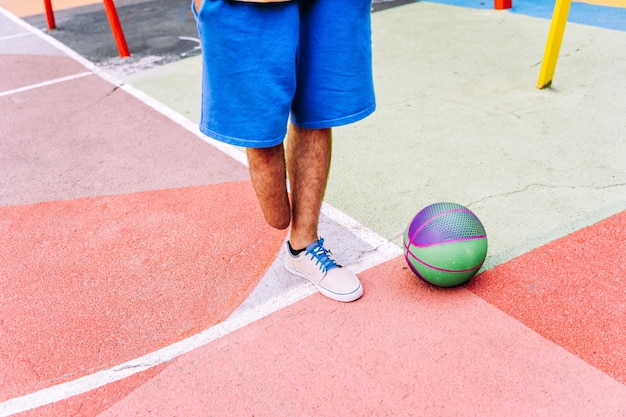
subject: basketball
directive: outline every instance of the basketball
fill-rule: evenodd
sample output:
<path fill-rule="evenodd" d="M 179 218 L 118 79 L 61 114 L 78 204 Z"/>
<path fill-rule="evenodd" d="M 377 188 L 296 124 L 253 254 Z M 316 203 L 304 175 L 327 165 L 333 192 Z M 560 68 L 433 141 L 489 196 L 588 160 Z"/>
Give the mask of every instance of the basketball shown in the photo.
<path fill-rule="evenodd" d="M 417 277 L 427 282 L 440 287 L 453 287 L 463 284 L 473 277 L 481 267 L 486 257 L 488 244 L 485 230 L 481 222 L 473 212 L 460 204 L 445 202 L 431 204 L 419 211 L 407 226 L 404 232 L 404 254 L 408 265 Z"/>

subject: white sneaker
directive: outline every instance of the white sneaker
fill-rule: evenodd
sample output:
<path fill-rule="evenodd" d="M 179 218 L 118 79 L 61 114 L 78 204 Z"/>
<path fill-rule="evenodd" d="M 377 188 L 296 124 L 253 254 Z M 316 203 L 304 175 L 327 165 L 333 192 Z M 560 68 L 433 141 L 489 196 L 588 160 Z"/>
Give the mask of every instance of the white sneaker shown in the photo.
<path fill-rule="evenodd" d="M 289 272 L 307 279 L 316 285 L 321 294 L 336 301 L 349 302 L 356 300 L 361 297 L 363 293 L 363 289 L 360 282 L 354 273 L 348 269 L 339 265 L 332 259 L 331 252 L 323 247 L 324 240 L 321 237 L 319 240 L 310 244 L 301 252 L 297 255 L 293 255 L 291 251 L 289 242 L 287 242 L 285 253 L 285 267 Z"/>

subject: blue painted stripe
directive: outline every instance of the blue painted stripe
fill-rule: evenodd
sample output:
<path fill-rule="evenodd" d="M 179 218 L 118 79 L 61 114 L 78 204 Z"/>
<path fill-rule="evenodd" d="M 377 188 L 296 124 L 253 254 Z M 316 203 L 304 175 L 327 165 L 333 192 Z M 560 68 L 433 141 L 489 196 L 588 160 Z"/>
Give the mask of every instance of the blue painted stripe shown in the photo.
<path fill-rule="evenodd" d="M 584 3 L 573 2 L 571 6 L 568 18 L 568 22 L 572 22 L 587 25 L 622 31 L 626 31 L 626 8 L 595 5 Z M 543 0 L 512 0 L 513 8 L 508 10 L 512 13 L 547 19 L 551 19 L 553 12 L 555 2 Z M 493 0 L 425 0 L 430 2 L 462 7 L 484 9 L 493 9 Z"/>

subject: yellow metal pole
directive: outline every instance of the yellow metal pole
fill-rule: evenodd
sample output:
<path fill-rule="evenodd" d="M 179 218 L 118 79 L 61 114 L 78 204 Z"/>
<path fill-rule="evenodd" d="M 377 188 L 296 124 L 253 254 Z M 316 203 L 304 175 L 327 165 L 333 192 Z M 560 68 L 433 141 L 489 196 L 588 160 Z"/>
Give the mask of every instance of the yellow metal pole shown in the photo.
<path fill-rule="evenodd" d="M 552 21 L 540 72 L 537 88 L 542 89 L 550 86 L 552 82 L 561 45 L 569 12 L 571 4 L 571 0 L 556 0 Z"/>

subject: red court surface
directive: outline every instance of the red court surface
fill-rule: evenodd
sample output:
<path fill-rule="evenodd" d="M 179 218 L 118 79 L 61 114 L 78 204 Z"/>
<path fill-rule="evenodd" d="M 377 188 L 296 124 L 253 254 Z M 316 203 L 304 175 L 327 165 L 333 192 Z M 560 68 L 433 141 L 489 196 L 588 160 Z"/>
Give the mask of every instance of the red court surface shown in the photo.
<path fill-rule="evenodd" d="M 12 16 L 2 12 L 0 46 L 25 38 L 40 52 L 0 53 L 0 318 L 0 416 L 425 416 L 573 416 L 626 417 L 626 211 L 620 209 L 487 269 L 461 288 L 439 289 L 419 281 L 397 253 L 358 272 L 366 292 L 358 302 L 343 304 L 326 299 L 281 270 L 281 251 L 287 232 L 273 230 L 264 223 L 245 165 L 200 137 L 174 114 L 121 83 L 113 81 Z M 325 220 L 344 235 L 356 236 L 355 226 L 334 219 Z M 277 291 L 264 299 L 263 294 L 276 281 Z"/>
<path fill-rule="evenodd" d="M 12 277 L 2 281 L 0 291 L 4 296 L 0 311 L 4 327 L 11 330 L 2 340 L 2 368 L 12 377 L 3 385 L 0 400 L 28 393 L 34 385 L 44 388 L 46 383 L 55 384 L 82 376 L 150 352 L 198 332 L 223 320 L 244 301 L 273 260 L 283 241 L 284 233 L 274 232 L 263 223 L 251 185 L 247 182 L 227 184 L 5 207 L 0 208 L 2 247 L 0 251 L 0 276 Z M 251 263 L 247 261 L 261 244 L 269 250 Z M 27 344 L 33 334 L 43 343 Z"/>
<path fill-rule="evenodd" d="M 159 375 L 105 412 L 103 416 L 236 415 L 274 416 L 303 415 L 329 416 L 346 415 L 428 415 L 449 416 L 466 415 L 499 416 L 505 415 L 620 416 L 626 409 L 623 385 L 582 361 L 464 289 L 436 290 L 416 280 L 401 257 L 359 275 L 368 291 L 355 305 L 338 305 L 315 295 L 175 361 Z"/>
<path fill-rule="evenodd" d="M 484 273 L 469 284 L 469 289 L 492 304 L 533 329 L 543 336 L 566 349 L 626 385 L 626 266 L 623 258 L 626 251 L 626 212 L 622 212 L 595 225 L 583 229 L 537 249 Z"/>

